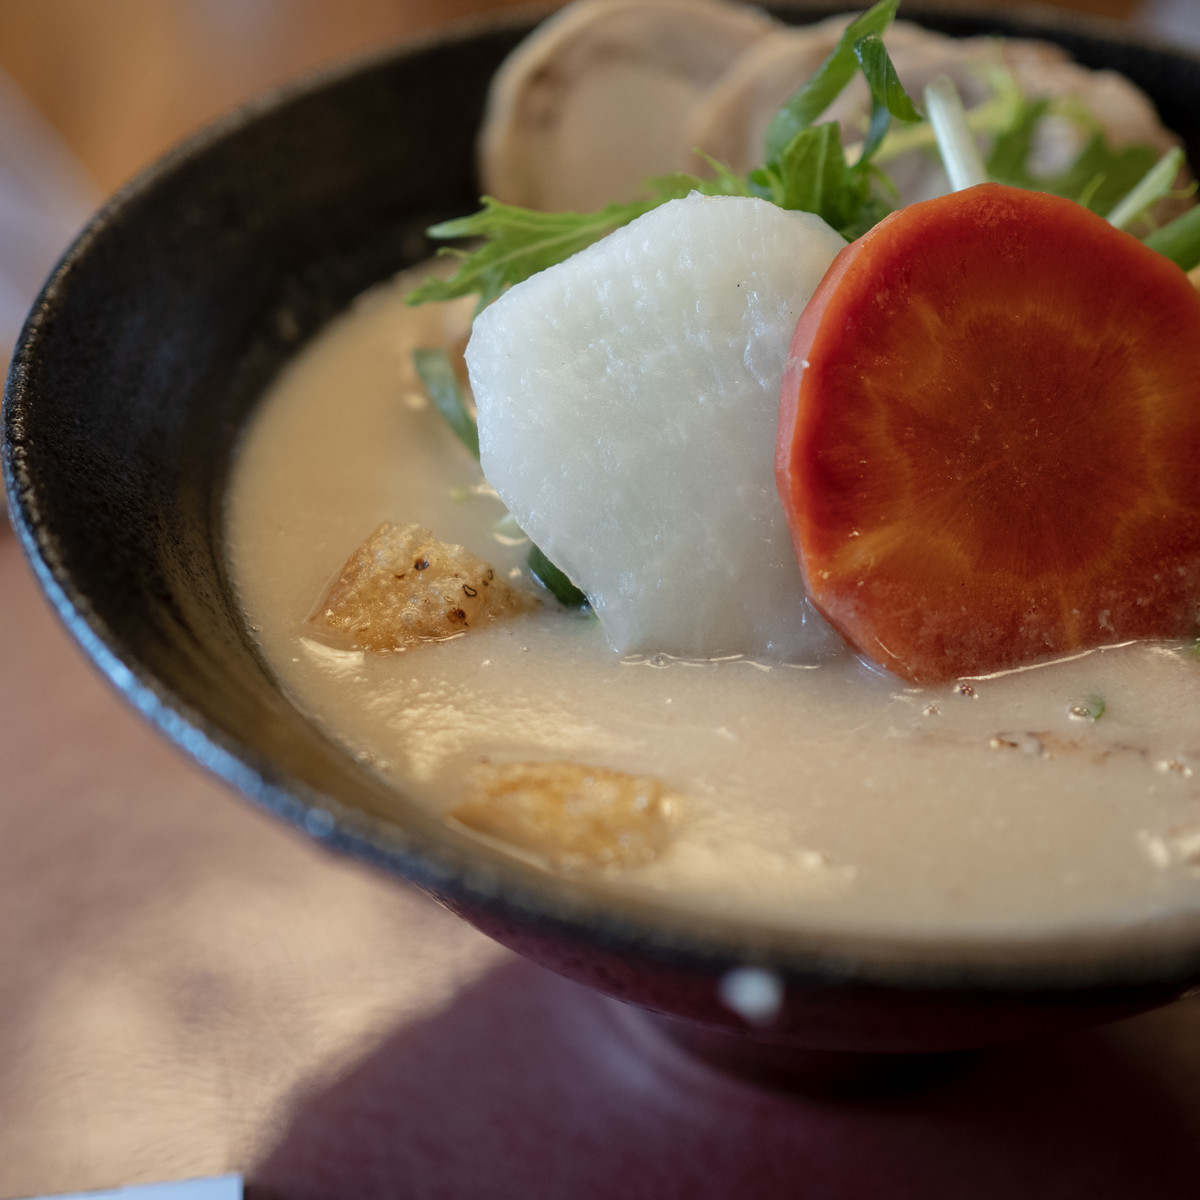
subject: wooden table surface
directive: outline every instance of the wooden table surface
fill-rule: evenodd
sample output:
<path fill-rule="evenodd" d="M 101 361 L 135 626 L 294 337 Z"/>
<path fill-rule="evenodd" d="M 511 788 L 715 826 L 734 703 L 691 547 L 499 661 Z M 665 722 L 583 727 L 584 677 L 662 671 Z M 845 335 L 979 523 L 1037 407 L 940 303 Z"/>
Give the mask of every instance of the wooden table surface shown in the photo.
<path fill-rule="evenodd" d="M 659 1042 L 628 1013 L 510 956 L 395 880 L 326 855 L 241 802 L 152 734 L 98 679 L 49 613 L 10 533 L 0 526 L 0 1198 L 245 1170 L 263 1194 L 293 1197 L 738 1197 L 1181 1197 L 1195 1194 L 1194 1149 L 1200 1134 L 1200 1002 L 1192 1001 L 1101 1031 L 988 1057 L 930 1094 L 835 1106 L 755 1090 L 714 1074 Z M 42 109 L 106 193 L 190 129 L 264 87 L 312 67 L 497 4 L 444 0 L 1 0 L 0 63 Z M 1132 4 L 1099 0 L 1087 8 L 1136 19 Z"/>

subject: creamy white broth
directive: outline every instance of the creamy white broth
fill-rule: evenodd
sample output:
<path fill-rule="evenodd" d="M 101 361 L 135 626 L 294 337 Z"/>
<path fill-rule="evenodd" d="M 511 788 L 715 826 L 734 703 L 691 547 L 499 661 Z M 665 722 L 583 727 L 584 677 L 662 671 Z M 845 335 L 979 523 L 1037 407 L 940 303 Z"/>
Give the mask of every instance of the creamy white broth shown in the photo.
<path fill-rule="evenodd" d="M 1035 934 L 1134 924 L 1200 908 L 1200 746 L 1200 663 L 1186 646 L 1133 644 L 963 685 L 918 689 L 865 667 L 847 652 L 812 668 L 738 660 L 698 663 L 661 658 L 625 660 L 611 652 L 596 621 L 552 606 L 442 642 L 388 655 L 338 649 L 304 623 L 346 558 L 382 521 L 426 524 L 440 539 L 465 545 L 515 579 L 526 554 L 475 464 L 424 399 L 409 364 L 412 347 L 455 337 L 469 308 L 403 306 L 411 278 L 376 288 L 302 352 L 271 388 L 241 447 L 228 501 L 230 567 L 247 619 L 282 684 L 304 711 L 408 794 L 442 811 L 454 804 L 470 769 L 481 760 L 568 759 L 658 776 L 683 797 L 683 816 L 669 849 L 656 861 L 614 874 L 621 886 L 683 905 L 789 925 L 935 936 Z"/>

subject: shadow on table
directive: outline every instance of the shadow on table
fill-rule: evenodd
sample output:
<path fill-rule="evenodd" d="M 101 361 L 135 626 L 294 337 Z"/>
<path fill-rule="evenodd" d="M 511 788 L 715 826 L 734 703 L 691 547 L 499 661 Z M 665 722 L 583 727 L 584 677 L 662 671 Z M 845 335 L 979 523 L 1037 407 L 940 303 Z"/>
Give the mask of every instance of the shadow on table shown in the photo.
<path fill-rule="evenodd" d="M 858 1101 L 817 1100 L 753 1088 L 692 1061 L 656 1035 L 637 1014 L 519 960 L 502 964 L 443 1010 L 388 1037 L 365 1059 L 325 1090 L 295 1097 L 287 1129 L 247 1178 L 252 1200 L 385 1197 L 662 1198 L 800 1197 L 1024 1200 L 1119 1197 L 1168 1198 L 1197 1195 L 1194 1148 L 1199 1127 L 1200 1007 L 1185 1004 L 1117 1026 L 1040 1045 L 991 1052 L 953 1079 L 905 1096 Z"/>

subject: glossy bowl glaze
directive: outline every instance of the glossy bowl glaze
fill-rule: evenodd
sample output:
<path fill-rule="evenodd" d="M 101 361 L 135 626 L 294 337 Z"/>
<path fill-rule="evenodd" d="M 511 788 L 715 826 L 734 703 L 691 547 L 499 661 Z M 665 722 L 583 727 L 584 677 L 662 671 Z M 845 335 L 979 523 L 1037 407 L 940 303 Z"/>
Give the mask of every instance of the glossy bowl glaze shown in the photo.
<path fill-rule="evenodd" d="M 632 902 L 589 882 L 545 874 L 460 836 L 356 763 L 285 698 L 263 663 L 230 591 L 223 542 L 222 496 L 239 434 L 264 387 L 297 347 L 364 288 L 427 256 L 426 225 L 475 205 L 474 144 L 489 76 L 529 26 L 512 22 L 465 28 L 285 89 L 234 114 L 169 156 L 112 201 L 71 248 L 34 307 L 15 356 L 5 393 L 3 459 L 13 520 L 42 585 L 68 628 L 126 699 L 182 748 L 246 796 L 329 846 L 404 875 L 491 936 L 553 969 L 670 1019 L 679 1037 L 709 1057 L 767 1075 L 787 1074 L 788 1056 L 819 1052 L 948 1051 L 1105 1020 L 1170 1000 L 1200 981 L 1200 923 L 1191 918 L 1068 939 L 977 943 L 834 937 L 816 928 L 770 929 Z M 1200 162 L 1200 59 L 1118 37 L 1113 29 L 1066 20 L 1051 25 L 920 9 L 904 13 L 955 34 L 994 30 L 1052 37 L 1090 66 L 1117 66 L 1147 90 Z M 731 1008 L 721 982 L 747 966 L 783 985 L 780 1004 L 750 1019 Z M 792 6 L 781 13 L 797 21 L 826 15 L 838 6 Z"/>

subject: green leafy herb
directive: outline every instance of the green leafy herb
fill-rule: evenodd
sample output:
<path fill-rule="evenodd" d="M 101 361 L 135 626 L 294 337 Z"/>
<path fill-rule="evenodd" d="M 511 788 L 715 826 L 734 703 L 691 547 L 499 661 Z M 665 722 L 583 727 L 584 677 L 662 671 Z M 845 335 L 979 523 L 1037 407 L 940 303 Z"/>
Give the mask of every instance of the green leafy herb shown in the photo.
<path fill-rule="evenodd" d="M 569 257 L 666 201 L 683 197 L 695 190 L 708 194 L 750 194 L 744 182 L 723 167 L 718 169 L 715 179 L 703 180 L 680 172 L 649 181 L 650 196 L 627 204 L 614 203 L 595 213 L 543 212 L 506 204 L 484 196 L 481 210 L 468 216 L 443 222 L 428 228 L 428 236 L 438 239 L 483 239 L 482 245 L 471 251 L 444 247 L 439 253 L 460 259 L 459 269 L 448 279 L 429 278 L 406 296 L 406 303 L 413 305 L 478 294 L 480 309 L 513 285 Z"/>
<path fill-rule="evenodd" d="M 883 145 L 894 118 L 907 122 L 919 121 L 920 114 L 902 86 L 880 35 L 893 19 L 899 0 L 883 0 L 849 25 L 830 54 L 806 84 L 791 96 L 768 127 L 766 163 L 748 176 L 755 193 L 783 207 L 816 213 L 851 241 L 884 217 L 891 207 L 876 190 L 882 178 L 872 161 Z M 846 154 L 838 126 L 832 122 L 813 124 L 859 70 L 870 88 L 872 107 L 867 136 L 852 163 Z"/>
<path fill-rule="evenodd" d="M 1174 261 L 1185 270 L 1189 271 L 1200 265 L 1200 205 L 1190 209 L 1179 217 L 1149 234 L 1143 239 L 1146 245 Z"/>
<path fill-rule="evenodd" d="M 862 149 L 859 161 L 864 163 L 876 154 L 890 128 L 892 117 L 908 124 L 919 121 L 921 116 L 901 83 L 879 33 L 872 32 L 856 41 L 853 47 L 856 58 L 870 89 L 872 100 L 872 112 L 867 137 Z"/>
<path fill-rule="evenodd" d="M 438 253 L 458 257 L 462 263 L 450 279 L 429 278 L 405 297 L 410 306 L 478 294 L 481 309 L 512 285 L 566 258 L 648 210 L 648 205 L 611 205 L 597 214 L 545 213 L 504 204 L 490 197 L 482 198 L 483 209 L 469 216 L 443 222 L 428 228 L 428 236 L 438 239 L 484 239 L 482 246 L 471 252 L 445 247 Z"/>
<path fill-rule="evenodd" d="M 1152 147 L 1141 145 L 1112 148 L 1093 118 L 1075 106 L 1042 97 L 1024 100 L 1008 129 L 998 133 L 987 161 L 988 175 L 994 181 L 1052 193 L 1076 200 L 1101 215 L 1106 215 L 1153 167 L 1158 156 Z M 1051 116 L 1064 117 L 1092 132 L 1083 148 L 1071 164 L 1060 171 L 1047 174 L 1035 172 L 1031 164 L 1037 130 L 1042 121 Z"/>
<path fill-rule="evenodd" d="M 816 212 L 835 208 L 848 182 L 848 169 L 838 127 L 836 123 L 824 123 L 799 131 L 783 151 L 778 160 L 755 169 L 748 177 L 755 193 L 781 207 Z"/>
<path fill-rule="evenodd" d="M 567 607 L 580 608 L 588 607 L 588 600 L 585 594 L 572 583 L 566 574 L 552 562 L 535 544 L 531 544 L 527 559 L 530 572 L 539 583 L 553 594 L 560 603 Z"/>
<path fill-rule="evenodd" d="M 881 34 L 894 20 L 900 0 L 882 0 L 849 24 L 834 48 L 814 74 L 785 103 L 772 119 L 766 134 L 766 155 L 768 164 L 779 161 L 787 147 L 798 133 L 812 125 L 828 108 L 862 66 L 854 50 L 859 39 Z"/>
<path fill-rule="evenodd" d="M 799 132 L 785 149 L 779 162 L 759 168 L 749 176 L 755 193 L 781 207 L 817 213 L 850 241 L 889 212 L 889 206 L 873 195 L 874 173 L 866 169 L 858 170 L 848 165 L 837 124 L 831 122 L 813 126 Z"/>
<path fill-rule="evenodd" d="M 1170 194 L 1185 158 L 1183 151 L 1178 148 L 1173 148 L 1159 158 L 1134 187 L 1107 212 L 1107 220 L 1116 227 L 1124 229 L 1145 216 L 1148 209 Z"/>
<path fill-rule="evenodd" d="M 437 410 L 458 438 L 478 461 L 479 449 L 477 423 L 464 398 L 448 354 L 445 350 L 420 348 L 413 351 L 412 358 L 415 370 Z"/>

